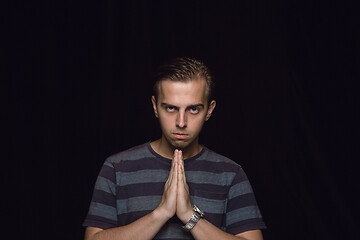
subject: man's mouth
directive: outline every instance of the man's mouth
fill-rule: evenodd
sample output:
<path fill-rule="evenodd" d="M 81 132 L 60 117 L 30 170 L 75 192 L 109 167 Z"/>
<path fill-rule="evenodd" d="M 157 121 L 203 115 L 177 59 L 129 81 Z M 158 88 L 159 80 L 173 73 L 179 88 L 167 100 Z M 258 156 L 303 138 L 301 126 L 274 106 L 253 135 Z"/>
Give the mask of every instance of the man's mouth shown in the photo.
<path fill-rule="evenodd" d="M 184 133 L 172 133 L 173 136 L 178 139 L 184 139 L 188 138 L 189 135 Z"/>

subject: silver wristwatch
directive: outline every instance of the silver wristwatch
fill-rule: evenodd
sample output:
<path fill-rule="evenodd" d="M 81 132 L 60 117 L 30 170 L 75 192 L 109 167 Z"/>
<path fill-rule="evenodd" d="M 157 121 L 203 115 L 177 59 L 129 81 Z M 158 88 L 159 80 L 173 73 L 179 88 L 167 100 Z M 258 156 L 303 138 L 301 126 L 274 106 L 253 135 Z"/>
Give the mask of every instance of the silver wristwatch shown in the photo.
<path fill-rule="evenodd" d="M 183 226 L 182 226 L 184 230 L 190 231 L 196 224 L 200 219 L 204 217 L 204 212 L 199 209 L 196 205 L 193 205 L 192 207 L 194 211 L 194 212 L 189 221 Z"/>

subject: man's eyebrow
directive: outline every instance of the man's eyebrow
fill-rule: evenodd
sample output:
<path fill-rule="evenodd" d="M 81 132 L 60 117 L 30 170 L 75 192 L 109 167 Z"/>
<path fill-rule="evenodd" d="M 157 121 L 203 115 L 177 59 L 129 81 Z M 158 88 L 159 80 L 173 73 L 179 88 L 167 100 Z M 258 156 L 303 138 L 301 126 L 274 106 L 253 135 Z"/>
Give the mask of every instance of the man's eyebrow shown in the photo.
<path fill-rule="evenodd" d="M 170 106 L 177 107 L 175 105 L 169 104 L 165 102 L 163 102 L 162 101 L 161 106 Z"/>
<path fill-rule="evenodd" d="M 193 104 L 186 107 L 187 109 L 189 108 L 198 107 L 202 107 L 203 109 L 204 105 L 205 104 L 199 103 L 197 104 Z M 170 106 L 173 107 L 179 108 L 178 106 L 164 102 L 163 103 L 162 101 L 161 106 L 166 107 Z"/>
<path fill-rule="evenodd" d="M 204 107 L 204 104 L 200 103 L 196 104 L 194 104 L 187 107 L 187 108 L 200 107 Z"/>

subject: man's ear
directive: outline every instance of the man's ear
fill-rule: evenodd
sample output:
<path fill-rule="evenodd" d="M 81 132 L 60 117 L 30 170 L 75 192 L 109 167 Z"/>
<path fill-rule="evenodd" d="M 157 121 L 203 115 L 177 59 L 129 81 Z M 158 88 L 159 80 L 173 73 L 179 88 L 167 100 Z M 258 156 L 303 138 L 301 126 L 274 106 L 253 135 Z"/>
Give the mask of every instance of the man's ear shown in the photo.
<path fill-rule="evenodd" d="M 209 105 L 206 116 L 205 121 L 208 121 L 209 120 L 216 105 L 216 101 L 214 100 L 213 99 Z"/>
<path fill-rule="evenodd" d="M 159 117 L 158 114 L 157 106 L 155 97 L 153 96 L 152 95 L 151 100 L 153 107 L 154 113 L 157 118 Z"/>

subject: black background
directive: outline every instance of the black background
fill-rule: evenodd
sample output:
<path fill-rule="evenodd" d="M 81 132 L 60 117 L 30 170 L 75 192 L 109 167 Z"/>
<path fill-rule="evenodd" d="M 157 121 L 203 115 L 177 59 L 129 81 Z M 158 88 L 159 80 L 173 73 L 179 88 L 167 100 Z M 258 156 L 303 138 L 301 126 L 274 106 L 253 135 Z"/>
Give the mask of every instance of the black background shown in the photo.
<path fill-rule="evenodd" d="M 199 58 L 207 63 L 216 77 L 216 94 L 217 106 L 211 120 L 205 125 L 200 141 L 208 147 L 231 158 L 243 166 L 249 177 L 268 228 L 264 232 L 265 239 L 356 239 L 359 235 L 359 170 L 359 98 L 357 84 L 359 77 L 359 9 L 352 3 L 345 1 L 113 1 L 10 1 L 1 4 L 1 101 L 3 121 L 2 181 L 2 233 L 10 233 L 12 239 L 82 239 L 84 230 L 81 225 L 86 215 L 97 174 L 105 158 L 112 154 L 160 137 L 160 130 L 152 112 L 150 99 L 152 86 L 151 75 L 157 65 L 173 56 L 189 56 Z"/>

